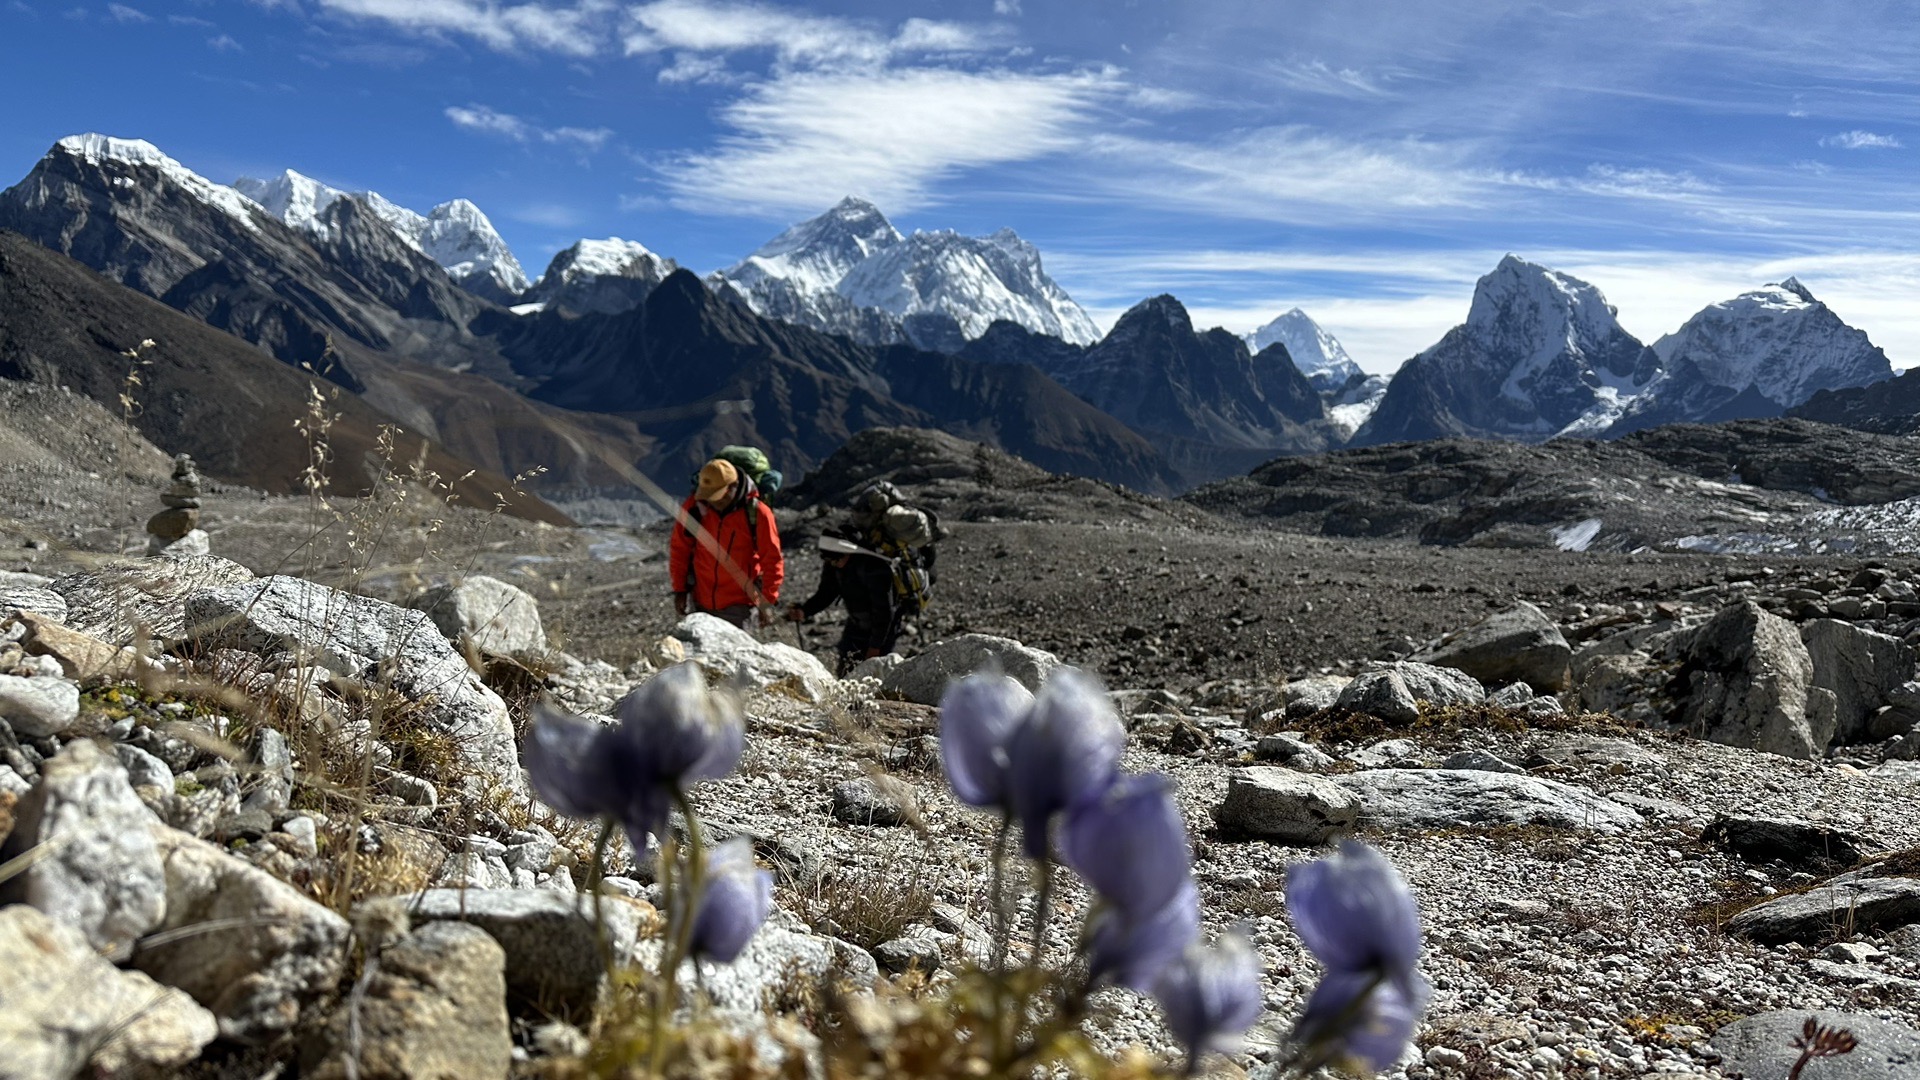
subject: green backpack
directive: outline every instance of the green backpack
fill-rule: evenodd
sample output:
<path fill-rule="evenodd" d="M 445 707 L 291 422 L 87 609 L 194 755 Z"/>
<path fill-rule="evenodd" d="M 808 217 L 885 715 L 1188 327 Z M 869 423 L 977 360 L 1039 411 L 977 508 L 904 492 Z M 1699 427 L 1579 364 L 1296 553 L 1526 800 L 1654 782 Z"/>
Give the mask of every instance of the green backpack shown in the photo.
<path fill-rule="evenodd" d="M 726 460 L 744 475 L 752 479 L 762 497 L 779 492 L 783 480 L 782 472 L 771 467 L 770 460 L 765 452 L 755 447 L 740 445 L 729 445 L 723 447 L 712 456 L 717 459 Z"/>

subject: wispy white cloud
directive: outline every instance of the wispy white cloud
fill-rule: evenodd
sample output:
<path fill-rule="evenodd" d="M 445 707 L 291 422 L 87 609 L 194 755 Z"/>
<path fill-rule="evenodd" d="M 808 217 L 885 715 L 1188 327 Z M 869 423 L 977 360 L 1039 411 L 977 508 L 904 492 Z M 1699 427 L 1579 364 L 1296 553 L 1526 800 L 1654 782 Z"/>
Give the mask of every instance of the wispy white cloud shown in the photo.
<path fill-rule="evenodd" d="M 1852 150 L 1871 149 L 1895 149 L 1902 148 L 1903 144 L 1897 137 L 1860 130 L 1851 130 L 1822 138 L 1819 145 Z"/>
<path fill-rule="evenodd" d="M 531 50 L 580 57 L 594 56 L 607 45 L 616 8 L 612 0 L 584 0 L 568 8 L 532 2 L 505 6 L 486 0 L 315 0 L 321 9 L 341 17 L 382 22 L 413 33 L 467 37 L 499 51 Z"/>
<path fill-rule="evenodd" d="M 227 52 L 243 52 L 244 48 L 237 40 L 230 35 L 223 33 L 208 39 L 207 45 L 216 51 Z"/>
<path fill-rule="evenodd" d="M 131 24 L 148 23 L 154 21 L 151 16 L 140 10 L 121 3 L 110 3 L 107 7 L 108 14 L 114 21 L 124 24 Z"/>
<path fill-rule="evenodd" d="M 1267 74 L 1284 87 L 1303 92 L 1353 98 L 1374 98 L 1384 96 L 1388 91 L 1380 79 L 1351 67 L 1336 67 L 1319 58 L 1307 61 L 1277 62 L 1268 67 Z"/>
<path fill-rule="evenodd" d="M 167 20 L 171 25 L 187 26 L 205 29 L 212 29 L 217 25 L 210 20 L 190 15 L 176 14 L 168 15 Z"/>
<path fill-rule="evenodd" d="M 710 151 L 687 154 L 666 162 L 658 169 L 677 206 L 704 211 L 774 216 L 819 210 L 849 193 L 866 197 L 895 212 L 926 203 L 936 182 L 970 168 L 1034 159 L 1076 146 L 1091 107 L 1116 89 L 1108 76 L 1090 73 L 1043 75 L 918 68 L 876 72 L 795 74 L 754 85 L 719 113 L 729 130 Z"/>
<path fill-rule="evenodd" d="M 1017 16 L 1023 13 L 1021 0 L 994 0 L 993 9 L 996 15 L 1005 16 Z"/>
<path fill-rule="evenodd" d="M 450 106 L 443 112 L 457 127 L 467 131 L 501 137 L 520 143 L 540 143 L 566 145 L 589 151 L 600 149 L 612 135 L 611 130 L 603 128 L 586 129 L 569 126 L 546 128 L 484 105 L 472 104 L 466 106 Z"/>
<path fill-rule="evenodd" d="M 915 54 L 973 53 L 999 44 L 1001 35 L 990 27 L 912 17 L 890 33 L 876 24 L 752 2 L 715 2 L 711 0 L 658 0 L 628 10 L 629 27 L 622 42 L 627 56 L 671 52 L 714 54 L 760 51 L 771 52 L 779 64 L 789 67 L 875 67 Z"/>

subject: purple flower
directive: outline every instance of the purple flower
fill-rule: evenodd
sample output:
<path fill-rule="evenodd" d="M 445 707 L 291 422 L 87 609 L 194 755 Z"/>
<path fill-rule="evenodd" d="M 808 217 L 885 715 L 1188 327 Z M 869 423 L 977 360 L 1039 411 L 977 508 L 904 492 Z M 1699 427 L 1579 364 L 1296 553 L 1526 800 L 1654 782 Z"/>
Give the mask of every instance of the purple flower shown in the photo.
<path fill-rule="evenodd" d="M 956 797 L 966 804 L 981 808 L 1007 808 L 1007 743 L 1032 710 L 1034 695 L 1016 680 L 993 672 L 977 672 L 951 685 L 942 698 L 940 709 L 940 741 L 943 763 Z"/>
<path fill-rule="evenodd" d="M 1328 972 L 1310 996 L 1293 1034 L 1294 1043 L 1302 1048 L 1304 1068 L 1346 1056 L 1365 1062 L 1373 1071 L 1383 1071 L 1397 1061 L 1412 1039 L 1428 994 L 1424 980 L 1416 980 L 1411 991 L 1376 974 L 1353 972 Z"/>
<path fill-rule="evenodd" d="M 1053 814 L 1072 808 L 1101 794 L 1114 779 L 1126 736 L 1103 689 L 1090 677 L 1072 668 L 1061 668 L 1053 674 L 1037 696 L 1031 713 L 1007 744 L 1008 786 L 1013 811 L 1021 819 L 1026 855 L 1043 860 L 1048 852 L 1048 825 Z"/>
<path fill-rule="evenodd" d="M 1170 902 L 1190 878 L 1191 856 L 1184 820 L 1172 797 L 1172 779 L 1160 774 L 1120 777 L 1098 796 L 1075 807 L 1068 814 L 1061 837 L 1061 859 L 1093 887 L 1107 903 L 1126 912 L 1140 914 L 1155 912 Z"/>
<path fill-rule="evenodd" d="M 1240 1035 L 1259 1017 L 1263 1006 L 1259 958 L 1242 936 L 1231 932 L 1221 937 L 1212 948 L 1192 947 L 1166 969 L 1153 989 L 1169 1028 L 1189 1050 L 1188 1074 L 1195 1073 L 1201 1056 L 1208 1050 L 1230 1051 L 1237 1047 Z"/>
<path fill-rule="evenodd" d="M 709 693 L 700 668 L 683 663 L 666 670 L 624 698 L 615 708 L 620 723 L 609 727 L 540 705 L 523 751 L 524 764 L 537 794 L 558 812 L 577 818 L 612 817 L 624 827 L 637 853 L 645 856 L 649 835 L 663 834 L 675 795 L 694 781 L 723 777 L 736 766 L 744 748 L 744 725 L 738 709 L 729 699 Z"/>
<path fill-rule="evenodd" d="M 1310 1062 L 1323 1062 L 1341 1056 L 1355 1056 L 1382 1070 L 1396 1060 L 1410 1038 L 1429 991 L 1416 969 L 1422 944 L 1418 912 L 1403 878 L 1383 856 L 1364 844 L 1346 840 L 1334 856 L 1289 869 L 1286 890 L 1287 909 L 1303 941 L 1327 969 L 1309 1000 L 1293 1036 Z"/>
<path fill-rule="evenodd" d="M 740 837 L 718 845 L 708 855 L 703 882 L 690 933 L 690 955 L 723 963 L 734 961 L 769 915 L 772 902 L 772 876 L 755 865 L 750 842 Z"/>
<path fill-rule="evenodd" d="M 1143 992 L 1151 990 L 1164 969 L 1182 955 L 1197 938 L 1199 930 L 1199 896 L 1191 879 L 1181 879 L 1174 896 L 1157 910 L 1130 913 L 1112 904 L 1098 908 L 1090 920 L 1087 950 L 1089 985 L 1109 983 Z"/>

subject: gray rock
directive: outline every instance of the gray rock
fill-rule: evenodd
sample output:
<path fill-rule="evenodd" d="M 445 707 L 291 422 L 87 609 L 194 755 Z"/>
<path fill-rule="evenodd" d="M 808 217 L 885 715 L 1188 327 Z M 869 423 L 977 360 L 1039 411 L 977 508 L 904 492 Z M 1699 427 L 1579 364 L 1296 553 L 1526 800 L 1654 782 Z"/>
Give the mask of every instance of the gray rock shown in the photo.
<path fill-rule="evenodd" d="M 1491 753 L 1479 750 L 1465 750 L 1449 755 L 1441 764 L 1441 769 L 1488 772 L 1507 774 L 1525 774 L 1526 770 Z"/>
<path fill-rule="evenodd" d="M 460 922 L 432 922 L 383 949 L 358 1001 L 356 1018 L 345 1004 L 333 1015 L 324 1040 L 307 1051 L 300 1075 L 332 1080 L 352 1075 L 371 1080 L 430 1080 L 505 1077 L 512 1065 L 512 1044 L 506 1000 L 503 949 L 486 931 Z M 349 1073 L 344 1057 L 352 1053 L 357 1070 Z M 358 1019 L 358 1038 L 351 1033 L 350 1020 Z"/>
<path fill-rule="evenodd" d="M 204 529 L 192 528 L 177 539 L 169 541 L 150 535 L 147 550 L 148 555 L 177 559 L 209 556 L 210 550 L 210 536 Z"/>
<path fill-rule="evenodd" d="M 1388 739 L 1354 750 L 1344 755 L 1345 759 L 1364 769 L 1388 767 L 1409 762 L 1421 756 L 1422 750 L 1418 743 L 1410 739 Z"/>
<path fill-rule="evenodd" d="M 1391 829 L 1421 829 L 1463 826 L 1532 825 L 1615 833 L 1644 826 L 1644 820 L 1632 810 L 1579 788 L 1530 776 L 1463 770 L 1379 769 L 1337 777 L 1333 781 L 1359 801 L 1358 823 L 1362 825 Z"/>
<path fill-rule="evenodd" d="M 1809 653 L 1813 669 L 1813 685 L 1833 691 L 1836 701 L 1834 742 L 1847 745 L 1886 737 L 1869 730 L 1869 720 L 1890 701 L 1890 694 L 1914 676 L 1914 651 L 1897 638 L 1871 631 L 1840 620 L 1820 619 L 1800 624 L 1800 636 Z"/>
<path fill-rule="evenodd" d="M 1283 707 L 1285 719 L 1293 720 L 1301 719 L 1333 706 L 1352 679 L 1348 677 L 1327 675 L 1310 677 L 1290 682 L 1283 687 Z"/>
<path fill-rule="evenodd" d="M 672 633 L 683 644 L 687 658 L 703 667 L 712 677 L 761 690 L 777 684 L 789 686 L 814 703 L 824 701 L 837 683 L 828 669 L 813 655 L 781 642 L 761 642 L 747 631 L 703 612 L 684 617 Z"/>
<path fill-rule="evenodd" d="M 854 665 L 848 672 L 846 677 L 850 680 L 871 678 L 876 679 L 884 679 L 888 672 L 907 660 L 897 653 L 888 653 L 877 657 L 867 658 Z"/>
<path fill-rule="evenodd" d="M 161 855 L 147 829 L 155 818 L 133 791 L 124 768 L 92 741 L 77 739 L 40 767 L 40 783 L 15 807 L 15 827 L 0 848 L 0 864 L 44 844 L 48 854 L 0 886 L 0 903 L 25 903 L 80 931 L 96 949 L 118 952 L 161 923 L 168 913 Z"/>
<path fill-rule="evenodd" d="M 479 680 L 424 614 L 292 577 L 274 576 L 260 581 L 199 592 L 186 601 L 189 635 L 204 646 L 237 648 L 263 655 L 287 652 L 313 659 L 331 671 L 374 685 L 388 686 L 410 701 L 434 703 L 422 714 L 440 732 L 453 737 L 464 759 L 496 783 L 515 791 L 524 790 L 512 725 L 503 700 Z"/>
<path fill-rule="evenodd" d="M 1853 867 L 1865 857 L 1865 850 L 1878 846 L 1846 831 L 1801 821 L 1766 818 L 1724 816 L 1715 820 L 1702 834 L 1703 841 L 1735 854 L 1747 862 L 1759 864 L 1781 862 L 1797 868 L 1830 871 L 1833 867 Z"/>
<path fill-rule="evenodd" d="M 914 970 L 930 974 L 942 965 L 946 945 L 953 937 L 925 927 L 912 927 L 901 937 L 878 945 L 872 953 L 879 966 L 890 973 L 899 974 Z"/>
<path fill-rule="evenodd" d="M 507 656 L 544 653 L 548 647 L 536 600 L 520 588 L 486 575 L 472 575 L 456 584 L 442 584 L 409 599 L 407 606 L 424 611 L 450 641 L 470 640 L 481 652 Z"/>
<path fill-rule="evenodd" d="M 1306 741 L 1284 733 L 1277 733 L 1259 737 L 1254 750 L 1255 760 L 1279 762 L 1296 769 L 1308 770 L 1322 768 L 1334 764 L 1334 758 Z"/>
<path fill-rule="evenodd" d="M 1711 741 L 1803 759 L 1819 757 L 1832 740 L 1834 697 L 1822 689 L 1823 706 L 1814 701 L 1812 660 L 1794 625 L 1747 600 L 1718 612 L 1710 621 L 1677 641 L 1683 663 L 1686 697 L 1677 717 L 1678 726 Z"/>
<path fill-rule="evenodd" d="M 1807 1068 L 1804 1080 L 1907 1080 L 1920 1073 L 1920 1033 L 1908 1026 L 1867 1015 L 1793 1009 L 1752 1015 L 1722 1027 L 1712 1036 L 1712 1046 L 1725 1058 L 1720 1067 L 1728 1074 L 1759 1078 L 1786 1077 L 1800 1054 L 1791 1045 L 1810 1016 L 1823 1026 L 1846 1029 L 1856 1037 L 1857 1047 L 1848 1054 L 1824 1058 Z"/>
<path fill-rule="evenodd" d="M 45 738 L 65 732 L 78 719 L 79 691 L 77 685 L 58 675 L 42 675 L 27 677 L 0 674 L 0 719 L 7 721 L 16 733 L 31 738 Z"/>
<path fill-rule="evenodd" d="M 1554 621 L 1531 603 L 1519 602 L 1515 607 L 1492 615 L 1474 625 L 1449 636 L 1436 647 L 1415 655 L 1411 660 L 1460 670 L 1486 684 L 1522 681 L 1542 693 L 1555 693 L 1568 687 L 1571 648 Z"/>
<path fill-rule="evenodd" d="M 1628 740 L 1601 736 L 1559 735 L 1542 740 L 1523 763 L 1530 768 L 1561 766 L 1577 768 L 1602 768 L 1612 773 L 1663 775 L 1669 770 L 1664 758 Z"/>
<path fill-rule="evenodd" d="M 1029 647 L 1011 639 L 981 634 L 967 634 L 935 643 L 922 653 L 893 668 L 882 677 L 881 694 L 927 705 L 938 705 L 949 683 L 993 664 L 1004 674 L 1018 681 L 1031 690 L 1037 690 L 1061 661 L 1051 653 Z"/>
<path fill-rule="evenodd" d="M 1232 770 L 1225 799 L 1212 811 L 1218 827 L 1228 835 L 1269 840 L 1287 844 L 1316 845 L 1353 831 L 1361 804 L 1352 793 L 1331 780 L 1274 767 L 1254 766 Z"/>
<path fill-rule="evenodd" d="M 218 1034 L 214 1017 L 181 992 L 158 984 L 142 973 L 119 971 L 101 957 L 78 931 L 24 904 L 0 908 L 0 1037 L 0 1080 L 45 1080 L 80 1075 L 90 1064 L 97 1075 L 166 1075 L 194 1060 Z"/>
<path fill-rule="evenodd" d="M 293 854 L 311 858 L 318 854 L 318 834 L 317 825 L 313 818 L 303 814 L 291 817 L 282 824 L 281 830 L 294 841 Z"/>
<path fill-rule="evenodd" d="M 702 982 L 716 1013 L 749 1030 L 758 1030 L 767 1020 L 766 999 L 783 986 L 838 977 L 854 982 L 842 944 L 835 939 L 813 934 L 797 917 L 776 906 L 766 923 L 752 936 L 743 952 L 730 964 L 702 964 L 697 983 L 694 962 L 689 961 L 682 965 L 678 981 L 683 993 L 691 994 Z M 660 942 L 656 938 L 641 944 L 639 962 L 649 967 L 658 965 Z"/>
<path fill-rule="evenodd" d="M 589 894 L 568 895 L 549 890 L 431 889 L 410 898 L 408 906 L 416 926 L 440 920 L 469 923 L 487 932 L 504 950 L 507 993 L 520 1001 L 543 1010 L 584 1015 L 593 1006 L 605 968 L 593 897 Z M 617 960 L 624 961 L 634 958 L 639 922 L 638 909 L 617 896 L 603 896 L 600 904 L 606 923 L 608 944 Z"/>
<path fill-rule="evenodd" d="M 911 786 L 895 778 L 885 778 L 883 787 L 872 779 L 861 777 L 845 781 L 835 786 L 832 792 L 831 812 L 835 819 L 849 824 L 860 825 L 895 826 L 906 822 L 909 812 L 918 813 L 918 795 Z"/>
<path fill-rule="evenodd" d="M 239 564 L 218 557 L 206 556 L 194 558 L 149 558 L 82 570 L 57 579 L 50 587 L 64 598 L 69 609 L 65 625 L 119 647 L 133 645 L 142 633 L 160 642 L 180 637 L 185 631 L 185 601 L 191 593 L 255 580 L 253 573 Z"/>
<path fill-rule="evenodd" d="M 0 582 L 0 623 L 23 610 L 61 623 L 65 622 L 68 610 L 65 598 L 48 588 Z"/>
<path fill-rule="evenodd" d="M 1485 689 L 1475 680 L 1456 670 L 1407 661 L 1370 666 L 1344 688 L 1335 701 L 1337 707 L 1370 714 L 1394 725 L 1405 725 L 1417 721 L 1422 704 L 1445 708 L 1479 703 L 1485 699 Z"/>
<path fill-rule="evenodd" d="M 216 1015 L 222 1037 L 248 1044 L 266 1043 L 294 1029 L 304 1009 L 336 988 L 345 966 L 349 927 L 343 919 L 280 880 L 210 844 L 164 826 L 153 825 L 150 834 L 164 856 L 167 918 L 160 930 L 181 932 L 153 945 L 142 944 L 134 958 L 134 965 L 166 984 L 183 989 Z M 218 933 L 194 932 L 203 927 L 218 927 Z"/>
<path fill-rule="evenodd" d="M 1803 893 L 1789 894 L 1770 899 L 1736 914 L 1725 924 L 1728 932 L 1766 945 L 1791 941 L 1815 945 L 1837 933 L 1851 935 L 1920 922 L 1920 880 L 1908 878 L 1870 878 L 1843 876 Z"/>
<path fill-rule="evenodd" d="M 1585 711 L 1622 715 L 1649 699 L 1653 686 L 1664 681 L 1664 673 L 1651 655 L 1641 651 L 1607 652 L 1596 649 L 1592 654 L 1584 651 L 1576 658 L 1574 668 L 1578 706 Z"/>
<path fill-rule="evenodd" d="M 118 743 L 112 748 L 115 755 L 126 770 L 130 785 L 134 787 L 156 787 L 168 792 L 173 792 L 175 782 L 172 770 L 161 760 L 140 748 L 124 743 Z"/>

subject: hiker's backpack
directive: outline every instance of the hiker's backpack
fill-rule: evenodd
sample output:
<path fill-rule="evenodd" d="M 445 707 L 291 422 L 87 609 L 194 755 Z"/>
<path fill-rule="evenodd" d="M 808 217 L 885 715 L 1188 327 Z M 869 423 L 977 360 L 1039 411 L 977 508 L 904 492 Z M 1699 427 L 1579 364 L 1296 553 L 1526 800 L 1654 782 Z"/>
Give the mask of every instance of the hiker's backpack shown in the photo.
<path fill-rule="evenodd" d="M 779 470 L 772 468 L 770 460 L 765 452 L 755 447 L 742 445 L 729 445 L 721 448 L 713 457 L 728 462 L 753 481 L 761 496 L 769 496 L 778 492 L 783 482 L 783 476 Z"/>
<path fill-rule="evenodd" d="M 931 603 L 933 587 L 936 581 L 934 544 L 947 534 L 933 511 L 897 502 L 885 511 L 878 528 L 883 537 L 880 550 L 892 560 L 895 594 L 909 614 L 919 614 Z"/>

